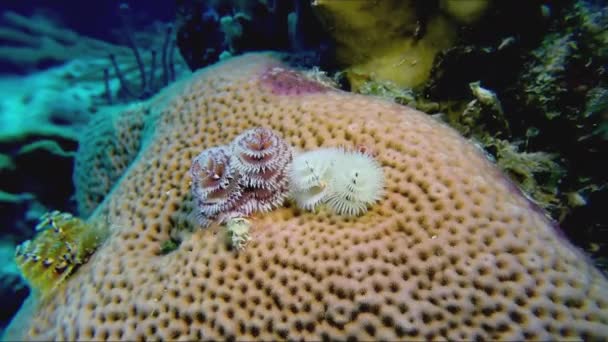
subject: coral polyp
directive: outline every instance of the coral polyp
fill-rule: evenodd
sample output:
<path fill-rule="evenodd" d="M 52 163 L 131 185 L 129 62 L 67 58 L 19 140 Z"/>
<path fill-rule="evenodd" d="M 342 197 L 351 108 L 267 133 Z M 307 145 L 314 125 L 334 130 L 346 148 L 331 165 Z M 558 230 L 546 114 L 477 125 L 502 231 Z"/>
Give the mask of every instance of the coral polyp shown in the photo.
<path fill-rule="evenodd" d="M 82 220 L 67 213 L 52 211 L 41 216 L 40 221 L 36 228 L 38 232 L 33 240 L 28 240 L 17 246 L 15 253 L 15 261 L 31 288 L 39 293 L 44 297 L 59 285 L 76 270 L 79 265 L 84 264 L 106 237 L 106 230 L 86 223 Z"/>

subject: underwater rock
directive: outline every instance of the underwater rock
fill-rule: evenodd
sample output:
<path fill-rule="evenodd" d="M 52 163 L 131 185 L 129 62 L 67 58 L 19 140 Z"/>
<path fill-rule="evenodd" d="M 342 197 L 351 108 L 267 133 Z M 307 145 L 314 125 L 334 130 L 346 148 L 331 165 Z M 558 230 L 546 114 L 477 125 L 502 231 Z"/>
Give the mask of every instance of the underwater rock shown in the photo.
<path fill-rule="evenodd" d="M 595 258 L 605 258 L 608 244 L 599 241 L 608 241 L 607 213 L 602 209 L 604 202 L 596 200 L 585 201 L 583 206 L 573 206 L 568 198 L 580 196 L 593 199 L 603 198 L 608 188 L 608 169 L 598 162 L 608 150 L 608 113 L 606 65 L 608 58 L 608 36 L 605 29 L 608 23 L 608 11 L 604 2 L 577 0 L 547 4 L 528 2 L 494 2 L 475 24 L 458 29 L 459 43 L 442 51 L 436 56 L 429 78 L 421 90 L 407 87 L 391 87 L 389 82 L 365 81 L 357 92 L 382 96 L 437 115 L 463 134 L 483 146 L 526 192 L 540 205 L 548 210 L 572 239 L 580 241 Z M 501 104 L 502 110 L 496 110 L 482 105 L 469 87 L 475 81 L 495 93 Z M 516 175 L 507 169 L 514 167 L 522 172 Z M 425 108 L 426 102 L 435 106 Z M 587 222 L 582 229 L 580 222 Z"/>
<path fill-rule="evenodd" d="M 4 339 L 134 340 L 138 339 L 193 340 L 241 339 L 246 340 L 304 339 L 410 340 L 415 339 L 491 340 L 608 339 L 608 279 L 562 236 L 542 210 L 530 203 L 512 183 L 472 144 L 444 124 L 416 110 L 384 101 L 331 89 L 320 93 L 276 94 L 260 77 L 269 69 L 283 65 L 269 54 L 248 54 L 205 69 L 144 103 L 141 110 L 156 108 L 158 114 L 145 117 L 154 127 L 146 137 L 118 180 L 86 223 L 112 222 L 116 225 L 106 243 L 47 302 L 24 308 L 6 332 Z M 376 159 L 384 171 L 386 193 L 382 200 L 361 217 L 343 217 L 325 210 L 314 213 L 303 212 L 291 205 L 251 217 L 248 229 L 237 228 L 237 244 L 252 238 L 238 254 L 229 245 L 217 224 L 200 230 L 190 218 L 195 207 L 187 174 L 193 158 L 203 149 L 227 144 L 245 130 L 257 127 L 270 127 L 298 149 L 362 145 L 376 152 Z M 161 245 L 179 225 L 190 231 L 172 253 L 164 254 Z M 107 158 L 103 149 L 88 149 L 87 161 Z"/>

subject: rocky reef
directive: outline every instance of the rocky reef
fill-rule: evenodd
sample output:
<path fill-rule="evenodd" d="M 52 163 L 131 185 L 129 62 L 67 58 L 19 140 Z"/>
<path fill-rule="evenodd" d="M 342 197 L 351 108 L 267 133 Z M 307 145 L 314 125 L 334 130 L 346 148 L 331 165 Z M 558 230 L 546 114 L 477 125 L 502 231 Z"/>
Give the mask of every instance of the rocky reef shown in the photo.
<path fill-rule="evenodd" d="M 33 238 L 38 218 L 46 212 L 52 210 L 76 213 L 75 189 L 72 179 L 75 152 L 78 148 L 83 128 L 100 112 L 120 110 L 129 103 L 152 95 L 171 80 L 164 81 L 166 71 L 171 69 L 174 78 L 190 72 L 181 58 L 176 52 L 172 68 L 160 68 L 160 52 L 156 69 L 152 51 L 166 43 L 166 25 L 154 25 L 143 32 L 124 26 L 119 30 L 131 29 L 133 42 L 140 48 L 140 62 L 134 57 L 133 47 L 116 44 L 85 36 L 40 14 L 29 16 L 6 10 L 0 19 L 0 71 L 0 87 L 4 96 L 0 100 L 0 220 L 4 248 L 12 255 L 17 243 Z M 25 282 L 15 272 L 2 273 L 2 301 L 7 303 L 6 317 L 0 322 L 0 327 L 4 326 L 23 300 Z M 139 92 L 142 67 L 147 78 L 147 92 Z M 11 257 L 6 262 L 7 270 L 17 269 Z M 136 89 L 139 96 L 131 96 L 127 88 Z"/>
<path fill-rule="evenodd" d="M 29 292 L 23 278 L 35 289 L 4 337 L 10 339 L 285 339 L 295 336 L 304 339 L 606 339 L 605 299 L 608 241 L 607 195 L 608 171 L 602 162 L 608 148 L 608 33 L 608 6 L 595 0 L 544 1 L 444 0 L 362 1 L 178 0 L 175 24 L 156 23 L 137 30 L 131 25 L 137 14 L 123 1 L 117 10 L 119 41 L 112 43 L 85 36 L 43 17 L 6 12 L 0 20 L 0 69 L 17 70 L 17 74 L 0 78 L 4 96 L 0 101 L 0 208 L 3 238 L 0 257 L 7 261 L 18 243 L 31 238 L 16 254 L 21 270 L 10 260 L 0 269 L 1 299 L 10 310 L 0 320 L 0 329 Z M 233 152 L 256 166 L 274 146 L 291 146 L 282 166 L 227 173 Z M 36 241 L 34 227 L 40 216 L 51 209 L 80 215 L 48 214 Z M 272 145 L 254 130 L 266 130 L 286 141 Z M 70 260 L 66 275 L 44 265 Z M 89 242 L 97 226 L 108 230 L 109 237 Z M 69 226 L 88 243 L 77 249 Z M 234 142 L 245 136 L 248 149 L 235 150 Z M 259 185 L 276 178 L 281 182 L 276 188 Z M 347 151 L 362 163 L 340 156 Z M 267 49 L 282 51 L 244 54 Z"/>
<path fill-rule="evenodd" d="M 489 2 L 486 9 L 474 22 L 460 28 L 453 44 L 437 53 L 426 81 L 416 87 L 401 85 L 368 72 L 363 81 L 352 88 L 357 92 L 374 95 L 412 106 L 439 117 L 484 148 L 519 187 L 558 221 L 568 237 L 584 247 L 603 268 L 606 264 L 607 218 L 601 208 L 606 198 L 607 170 L 597 162 L 606 151 L 606 129 L 608 101 L 605 88 L 607 39 L 604 29 L 608 19 L 606 6 L 594 1 L 578 0 L 545 5 L 527 2 Z"/>
<path fill-rule="evenodd" d="M 94 208 L 86 224 L 110 222 L 110 237 L 86 263 L 54 292 L 54 296 L 39 301 L 31 297 L 6 332 L 5 339 L 91 339 L 95 340 L 180 339 L 387 339 L 493 339 L 605 339 L 608 335 L 606 318 L 608 279 L 562 236 L 554 223 L 533 203 L 476 147 L 442 122 L 422 112 L 384 100 L 340 91 L 322 84 L 311 88 L 312 78 L 293 70 L 287 93 L 282 82 L 264 77 L 270 70 L 290 70 L 270 53 L 239 56 L 205 69 L 173 85 L 128 113 L 133 119 L 120 128 L 140 138 L 135 152 L 118 148 L 112 154 L 120 173 Z M 203 149 L 225 145 L 254 127 L 269 127 L 300 151 L 333 146 L 364 146 L 374 154 L 384 173 L 386 196 L 360 217 L 343 216 L 322 208 L 316 212 L 304 212 L 292 204 L 252 215 L 246 222 L 251 240 L 240 252 L 231 248 L 229 235 L 216 222 L 203 229 L 195 218 L 197 210 L 189 174 L 193 160 Z M 79 149 L 82 162 L 74 172 L 106 183 L 105 172 L 90 172 L 108 157 L 108 149 Z M 99 131 L 114 147 L 123 145 L 122 136 Z M 180 243 L 167 252 L 163 244 L 178 231 Z M 81 189 L 85 201 L 91 205 L 86 189 Z"/>

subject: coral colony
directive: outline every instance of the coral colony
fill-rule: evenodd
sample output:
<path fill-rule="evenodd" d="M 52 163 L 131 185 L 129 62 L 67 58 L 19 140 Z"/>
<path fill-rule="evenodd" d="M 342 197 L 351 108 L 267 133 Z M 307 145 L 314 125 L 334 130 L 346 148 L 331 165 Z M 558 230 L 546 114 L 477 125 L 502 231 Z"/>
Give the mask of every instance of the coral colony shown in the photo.
<path fill-rule="evenodd" d="M 44 301 L 28 301 L 5 334 L 7 341 L 36 340 L 348 340 L 608 340 L 608 283 L 605 276 L 559 234 L 559 230 L 477 148 L 451 128 L 417 110 L 378 99 L 331 89 L 301 92 L 299 77 L 263 78 L 281 62 L 270 53 L 253 53 L 230 59 L 184 79 L 182 85 L 119 113 L 134 120 L 117 121 L 114 115 L 101 116 L 113 129 L 92 131 L 85 139 L 104 143 L 80 150 L 75 173 L 106 190 L 80 185 L 79 202 L 90 203 L 92 212 L 85 223 L 120 222 L 111 239 Z M 57 219 L 44 223 L 41 233 L 77 245 L 61 234 L 69 235 L 68 221 Z M 47 249 L 19 249 L 35 265 L 48 258 Z M 179 245 L 158 243 L 197 226 L 209 227 L 183 235 Z M 194 160 L 184 160 L 185 153 L 205 144 Z M 200 226 L 187 220 L 196 212 Z M 296 153 L 289 145 L 307 147 Z M 67 252 L 67 243 L 55 244 Z M 294 205 L 280 207 L 290 198 Z M 190 171 L 192 186 L 184 175 Z M 124 139 L 136 137 L 140 144 Z"/>
<path fill-rule="evenodd" d="M 249 231 L 250 221 L 245 218 L 257 212 L 268 212 L 283 205 L 284 200 L 290 195 L 301 209 L 314 210 L 320 203 L 326 203 L 330 209 L 339 214 L 350 215 L 359 215 L 367 211 L 367 207 L 380 199 L 383 187 L 383 176 L 381 167 L 371 156 L 357 151 L 347 151 L 336 148 L 325 148 L 299 154 L 294 158 L 293 148 L 276 133 L 269 129 L 258 127 L 244 132 L 235 138 L 229 146 L 214 147 L 207 149 L 194 158 L 190 171 L 192 182 L 192 192 L 196 200 L 198 221 L 201 226 L 208 227 L 214 220 L 226 225 L 233 247 L 239 250 L 250 240 Z"/>

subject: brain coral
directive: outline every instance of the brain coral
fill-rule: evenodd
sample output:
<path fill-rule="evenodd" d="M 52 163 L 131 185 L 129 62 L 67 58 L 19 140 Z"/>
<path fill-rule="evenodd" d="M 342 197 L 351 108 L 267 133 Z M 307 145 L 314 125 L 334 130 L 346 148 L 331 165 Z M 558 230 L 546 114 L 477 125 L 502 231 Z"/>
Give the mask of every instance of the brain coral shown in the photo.
<path fill-rule="evenodd" d="M 549 220 L 525 199 L 479 151 L 450 128 L 413 109 L 316 85 L 286 69 L 269 54 L 248 54 L 208 68 L 158 95 L 171 99 L 161 104 L 154 99 L 141 105 L 142 112 L 155 106 L 154 129 L 144 133 L 138 151 L 116 184 L 88 220 L 109 222 L 113 228 L 107 242 L 47 302 L 30 301 L 20 315 L 28 318 L 11 326 L 6 338 L 92 340 L 309 339 L 411 340 L 415 339 L 492 340 L 608 338 L 608 282 L 581 254 L 559 235 Z M 385 174 L 386 195 L 362 217 L 337 216 L 324 209 L 314 213 L 300 211 L 292 204 L 251 219 L 251 242 L 242 252 L 232 250 L 219 226 L 193 230 L 173 253 L 162 255 L 161 245 L 175 228 L 194 228 L 189 216 L 194 206 L 187 174 L 193 158 L 204 149 L 227 144 L 244 130 L 258 126 L 272 128 L 299 150 L 336 146 L 366 146 L 375 151 Z M 98 178 L 101 170 L 91 169 L 107 157 L 102 150 L 86 149 L 78 171 Z"/>

